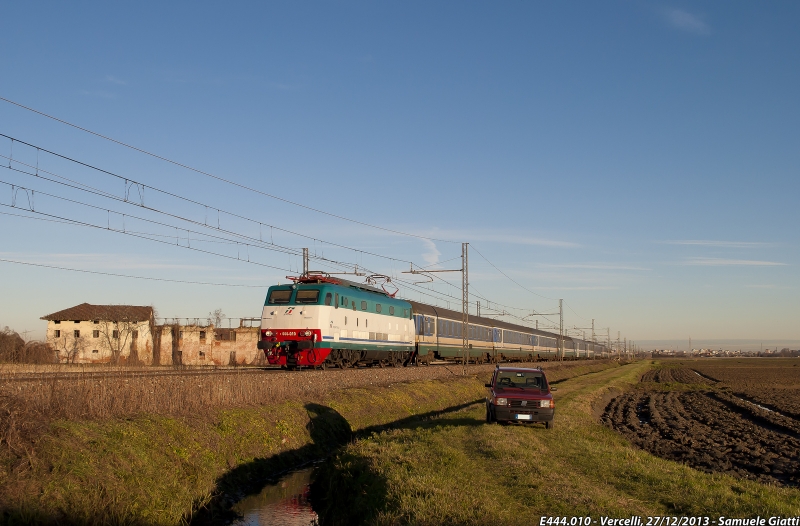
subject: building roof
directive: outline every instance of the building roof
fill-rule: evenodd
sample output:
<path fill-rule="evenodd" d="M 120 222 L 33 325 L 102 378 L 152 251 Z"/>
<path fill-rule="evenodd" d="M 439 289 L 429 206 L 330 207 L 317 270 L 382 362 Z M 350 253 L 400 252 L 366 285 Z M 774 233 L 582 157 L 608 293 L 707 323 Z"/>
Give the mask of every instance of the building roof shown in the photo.
<path fill-rule="evenodd" d="M 110 321 L 125 321 L 138 322 L 150 320 L 153 316 L 153 308 L 149 306 L 109 305 L 93 305 L 86 303 L 82 304 L 60 311 L 44 316 L 40 319 L 51 321 L 60 321 L 64 320 L 85 321 L 95 320 Z"/>

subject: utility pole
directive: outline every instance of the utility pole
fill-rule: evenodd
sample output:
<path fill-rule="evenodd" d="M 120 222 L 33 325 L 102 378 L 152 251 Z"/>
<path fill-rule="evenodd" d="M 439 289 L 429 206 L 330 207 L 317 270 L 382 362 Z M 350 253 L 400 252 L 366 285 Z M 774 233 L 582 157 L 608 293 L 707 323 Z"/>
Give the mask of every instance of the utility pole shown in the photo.
<path fill-rule="evenodd" d="M 303 276 L 307 276 L 309 269 L 309 259 L 308 248 L 303 248 Z"/>
<path fill-rule="evenodd" d="M 469 306 L 468 281 L 468 243 L 462 243 L 462 345 L 464 374 L 466 374 L 466 367 L 468 360 L 469 330 L 468 329 L 469 315 L 468 310 Z"/>
<path fill-rule="evenodd" d="M 476 313 L 477 317 L 480 317 L 481 315 L 480 311 L 481 307 L 481 305 L 480 300 L 477 300 L 476 303 Z"/>
<path fill-rule="evenodd" d="M 610 327 L 607 327 L 607 344 L 609 348 L 609 351 L 613 350 L 610 338 Z"/>
<path fill-rule="evenodd" d="M 563 299 L 559 299 L 559 320 L 560 318 L 559 327 L 559 342 L 560 360 L 563 360 L 564 354 L 564 341 L 563 332 L 564 334 L 563 325 Z"/>
<path fill-rule="evenodd" d="M 618 331 L 617 344 L 617 348 L 618 356 L 619 358 L 620 350 L 620 331 Z"/>
<path fill-rule="evenodd" d="M 592 342 L 595 343 L 596 343 L 595 329 L 595 319 L 592 319 Z"/>
<path fill-rule="evenodd" d="M 538 318 L 536 321 L 535 319 L 535 327 L 537 331 L 539 329 L 539 325 L 538 320 L 539 322 Z"/>

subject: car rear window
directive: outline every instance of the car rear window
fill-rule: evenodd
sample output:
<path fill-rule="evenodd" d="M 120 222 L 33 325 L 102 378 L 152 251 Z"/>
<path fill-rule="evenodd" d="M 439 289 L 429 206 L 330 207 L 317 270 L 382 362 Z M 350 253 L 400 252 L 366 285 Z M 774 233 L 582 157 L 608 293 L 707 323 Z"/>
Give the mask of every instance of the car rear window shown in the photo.
<path fill-rule="evenodd" d="M 291 290 L 274 290 L 269 294 L 268 303 L 271 304 L 288 304 L 290 300 L 292 292 Z"/>
<path fill-rule="evenodd" d="M 543 375 L 539 372 L 527 372 L 505 371 L 499 371 L 497 375 L 496 386 L 502 388 L 542 389 L 546 387 L 546 383 Z"/>
<path fill-rule="evenodd" d="M 298 290 L 295 300 L 296 304 L 314 304 L 318 302 L 320 291 L 317 289 L 312 289 L 308 290 Z"/>

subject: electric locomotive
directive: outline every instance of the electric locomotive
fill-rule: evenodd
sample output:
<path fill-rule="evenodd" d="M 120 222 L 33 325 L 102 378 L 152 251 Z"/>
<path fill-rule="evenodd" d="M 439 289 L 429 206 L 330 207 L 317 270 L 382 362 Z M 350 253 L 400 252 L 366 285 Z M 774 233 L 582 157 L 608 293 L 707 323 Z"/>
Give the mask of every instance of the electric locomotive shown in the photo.
<path fill-rule="evenodd" d="M 261 335 L 258 348 L 264 350 L 268 363 L 289 368 L 338 366 L 347 367 L 357 364 L 402 365 L 408 362 L 414 349 L 414 324 L 412 318 L 412 307 L 409 302 L 395 298 L 386 291 L 378 288 L 320 274 L 309 273 L 291 280 L 295 283 L 270 287 L 262 310 Z"/>

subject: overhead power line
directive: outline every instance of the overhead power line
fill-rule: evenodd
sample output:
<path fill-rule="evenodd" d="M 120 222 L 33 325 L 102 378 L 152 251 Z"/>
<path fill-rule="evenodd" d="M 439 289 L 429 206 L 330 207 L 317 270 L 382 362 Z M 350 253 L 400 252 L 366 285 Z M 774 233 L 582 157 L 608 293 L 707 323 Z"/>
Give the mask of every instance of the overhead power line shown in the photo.
<path fill-rule="evenodd" d="M 26 110 L 100 138 L 149 156 L 188 170 L 251 192 L 255 193 L 308 210 L 355 224 L 404 236 L 433 241 L 449 243 L 461 243 L 456 241 L 429 237 L 405 232 L 375 225 L 322 210 L 259 190 L 255 188 L 210 173 L 148 151 L 72 123 L 6 98 L 0 96 L 1 100 Z"/>
<path fill-rule="evenodd" d="M 457 241 L 431 237 L 388 228 L 357 220 L 329 212 L 280 197 L 246 185 L 213 174 L 151 152 L 105 135 L 99 133 L 51 115 L 6 98 L 0 96 L 0 100 L 68 126 L 111 142 L 140 153 L 163 161 L 185 169 L 234 186 L 238 188 L 252 192 L 308 210 L 363 226 L 391 233 L 414 238 L 432 241 L 450 243 L 460 243 Z M 341 248 L 390 260 L 408 262 L 407 261 L 380 255 L 322 240 L 276 227 L 272 225 L 266 225 L 260 222 L 231 212 L 223 211 L 216 207 L 203 204 L 176 194 L 136 182 L 130 179 L 65 156 L 19 140 L 9 136 L 0 134 L 14 142 L 18 142 L 64 159 L 98 171 L 99 172 L 121 179 L 144 188 L 144 186 L 171 196 L 175 198 L 184 200 L 200 206 L 223 212 L 232 216 L 283 231 L 309 239 Z M 488 263 L 496 270 L 519 287 L 524 290 L 539 297 L 555 301 L 555 298 L 548 297 L 533 291 L 522 285 L 501 270 L 478 250 L 473 246 L 474 250 Z M 160 213 L 164 213 L 173 217 L 209 228 L 213 228 L 212 226 L 194 221 L 149 207 L 144 207 L 142 202 L 142 207 Z M 136 206 L 140 205 L 126 199 L 121 199 L 105 192 L 94 189 L 101 196 L 111 198 Z M 242 238 L 250 238 L 235 232 L 223 230 L 226 234 Z M 67 180 L 84 187 L 91 188 L 84 185 L 70 180 L 61 176 L 55 176 Z M 342 265 L 343 263 L 330 260 L 326 260 L 333 264 Z M 41 171 L 37 165 L 36 168 L 37 174 L 28 174 L 38 176 L 38 172 Z M 183 231 L 187 230 L 179 227 L 171 226 L 169 226 Z M 205 251 L 203 251 L 212 254 L 227 257 L 223 255 Z M 12 158 L 2 156 L 11 162 Z M 55 181 L 50 180 L 59 184 L 64 184 L 63 182 Z M 449 295 L 443 294 L 436 292 L 438 294 L 449 297 Z M 246 242 L 241 245 L 250 246 Z M 150 238 L 144 238 L 149 240 L 158 241 Z M 259 246 L 259 248 L 268 248 L 263 246 Z M 486 297 L 481 299 L 489 301 Z M 84 188 L 76 188 L 80 190 L 84 190 Z M 231 259 L 237 259 L 243 261 L 237 257 Z M 314 258 L 324 260 L 326 258 Z M 409 287 L 414 284 L 408 283 Z M 515 309 L 515 307 L 506 306 Z M 20 161 L 12 161 L 17 163 Z M 113 212 L 120 214 L 120 212 Z M 237 244 L 241 242 L 236 241 Z M 447 283 L 444 279 L 443 282 Z"/>
<path fill-rule="evenodd" d="M 39 267 L 67 271 L 116 277 L 131 279 L 137 279 L 164 282 L 198 285 L 234 287 L 255 288 L 259 288 L 263 289 L 269 287 L 269 285 L 255 285 L 233 284 L 179 280 L 129 275 L 81 269 L 70 268 L 44 264 L 11 260 L 5 259 L 0 259 L 0 262 Z"/>
<path fill-rule="evenodd" d="M 554 301 L 558 300 L 555 298 L 551 298 L 535 292 L 522 285 L 512 278 L 507 274 L 498 268 L 495 264 L 490 261 L 476 248 L 471 244 L 473 248 L 483 259 L 504 276 L 518 286 L 524 290 L 530 293 L 540 297 Z"/>

